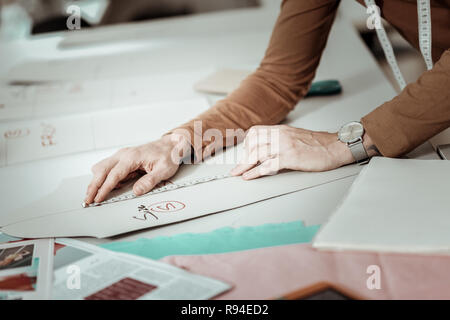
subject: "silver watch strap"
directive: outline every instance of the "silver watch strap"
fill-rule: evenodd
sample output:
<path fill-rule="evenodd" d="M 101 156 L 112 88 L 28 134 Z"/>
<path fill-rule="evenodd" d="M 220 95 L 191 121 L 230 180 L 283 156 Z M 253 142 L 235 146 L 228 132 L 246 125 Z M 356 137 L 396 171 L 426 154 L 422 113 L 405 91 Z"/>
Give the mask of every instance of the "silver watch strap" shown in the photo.
<path fill-rule="evenodd" d="M 350 144 L 349 142 L 348 146 L 353 156 L 356 161 L 356 163 L 361 164 L 367 163 L 369 159 L 369 157 L 363 145 L 363 144 L 362 140 L 359 140 L 355 142 Z"/>

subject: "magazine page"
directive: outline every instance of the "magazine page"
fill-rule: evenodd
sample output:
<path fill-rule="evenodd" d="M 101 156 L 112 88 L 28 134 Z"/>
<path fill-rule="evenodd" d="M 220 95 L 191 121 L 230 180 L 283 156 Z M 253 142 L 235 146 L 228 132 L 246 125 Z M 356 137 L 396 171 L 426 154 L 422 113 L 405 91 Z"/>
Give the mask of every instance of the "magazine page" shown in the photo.
<path fill-rule="evenodd" d="M 53 239 L 23 240 L 11 238 L 0 233 L 0 300 L 9 299 L 19 300 L 38 299 L 49 299 L 51 294 L 51 288 L 53 268 Z"/>
<path fill-rule="evenodd" d="M 72 239 L 57 238 L 55 244 L 53 299 L 116 300 L 133 300 L 178 299 L 209 299 L 230 289 L 229 285 L 217 280 L 193 274 L 167 264 L 126 254 L 116 253 Z"/>

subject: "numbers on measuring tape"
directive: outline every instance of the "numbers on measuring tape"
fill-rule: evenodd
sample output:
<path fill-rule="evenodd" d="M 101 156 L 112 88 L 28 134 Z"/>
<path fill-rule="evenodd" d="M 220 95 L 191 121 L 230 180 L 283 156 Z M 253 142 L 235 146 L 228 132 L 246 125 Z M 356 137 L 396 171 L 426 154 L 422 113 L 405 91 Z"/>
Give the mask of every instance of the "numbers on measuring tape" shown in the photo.
<path fill-rule="evenodd" d="M 94 203 L 87 205 L 84 203 L 81 205 L 86 208 L 89 207 L 94 207 L 113 203 L 147 196 L 155 194 L 169 191 L 199 184 L 231 177 L 231 174 L 224 174 L 220 175 L 217 175 L 200 178 L 195 179 L 179 183 L 171 183 L 159 188 L 156 188 L 149 192 L 143 195 L 139 196 L 132 194 L 123 195 L 119 196 L 103 201 L 99 203 Z M 183 209 L 185 205 L 180 202 L 174 201 L 175 202 L 166 205 L 166 210 L 160 205 L 160 207 L 150 207 L 154 209 L 149 211 L 158 212 L 157 209 L 161 210 L 160 212 L 168 211 L 171 209 L 178 209 L 173 211 L 177 211 Z M 145 217 L 139 220 L 145 220 Z M 180 209 L 181 205 L 184 206 Z"/>
<path fill-rule="evenodd" d="M 420 50 L 425 61 L 428 70 L 432 69 L 433 65 L 431 52 L 432 44 L 431 22 L 431 18 L 430 13 L 431 13 L 429 0 L 418 0 L 417 5 L 418 14 L 419 38 L 419 42 Z"/>
<path fill-rule="evenodd" d="M 374 18 L 382 18 L 375 16 L 380 14 L 380 11 L 374 0 L 364 0 L 367 9 L 367 13 L 371 15 L 367 21 L 367 25 L 369 29 L 373 29 L 374 26 L 379 40 L 388 63 L 401 90 L 406 86 L 406 82 L 401 72 L 396 59 L 393 48 L 382 23 L 376 24 Z M 418 33 L 420 50 L 429 71 L 433 66 L 431 50 L 432 46 L 431 33 L 431 19 L 430 0 L 417 0 L 418 20 Z M 373 10 L 374 6 L 378 8 L 378 10 Z"/>

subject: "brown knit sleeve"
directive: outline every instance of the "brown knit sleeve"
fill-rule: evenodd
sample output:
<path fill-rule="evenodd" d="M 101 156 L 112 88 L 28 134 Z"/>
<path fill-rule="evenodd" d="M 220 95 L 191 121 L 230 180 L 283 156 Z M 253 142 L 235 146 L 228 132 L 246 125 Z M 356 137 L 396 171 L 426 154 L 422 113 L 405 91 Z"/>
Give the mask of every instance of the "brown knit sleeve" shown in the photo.
<path fill-rule="evenodd" d="M 205 112 L 171 132 L 179 132 L 189 136 L 190 141 L 194 141 L 194 136 L 201 136 L 207 129 L 214 128 L 220 130 L 225 138 L 225 129 L 241 129 L 245 130 L 254 125 L 270 125 L 279 123 L 294 107 L 301 98 L 306 94 L 313 79 L 328 37 L 337 9 L 339 1 L 335 0 L 286 0 L 282 2 L 280 14 L 276 22 L 269 44 L 259 68 L 242 82 L 239 88 Z M 211 142 L 204 140 L 201 146 L 197 146 L 196 155 L 201 156 L 202 149 Z M 194 121 L 201 121 L 201 125 L 194 131 Z M 228 145 L 234 141 L 224 141 L 223 145 Z"/>
<path fill-rule="evenodd" d="M 406 86 L 398 96 L 380 106 L 362 119 L 363 124 L 366 131 L 383 156 L 397 157 L 410 151 L 438 133 L 450 127 L 450 50 L 446 50 L 432 69 L 422 74 L 417 81 Z"/>

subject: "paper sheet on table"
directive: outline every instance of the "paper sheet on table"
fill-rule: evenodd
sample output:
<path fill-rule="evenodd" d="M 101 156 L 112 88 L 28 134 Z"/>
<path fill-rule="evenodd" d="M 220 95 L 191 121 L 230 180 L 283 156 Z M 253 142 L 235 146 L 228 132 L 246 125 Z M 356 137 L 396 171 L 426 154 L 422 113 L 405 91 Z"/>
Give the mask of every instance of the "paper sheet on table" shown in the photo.
<path fill-rule="evenodd" d="M 246 70 L 225 69 L 217 70 L 217 71 L 203 79 L 199 81 L 194 85 L 194 89 L 200 92 L 216 94 L 228 94 L 239 87 L 241 81 L 251 74 L 252 71 Z"/>
<path fill-rule="evenodd" d="M 49 299 L 51 295 L 52 276 L 53 268 L 53 239 L 41 239 L 31 240 L 9 239 L 0 232 L 0 241 L 9 241 L 0 243 L 0 300 L 20 300 L 34 300 Z"/>
<path fill-rule="evenodd" d="M 161 260 L 189 271 L 210 277 L 219 278 L 229 283 L 235 284 L 233 289 L 216 298 L 228 300 L 251 299 L 273 299 L 284 295 L 290 292 L 311 286 L 320 282 L 326 282 L 345 289 L 361 299 L 382 299 L 386 300 L 405 299 L 450 299 L 450 279 L 447 274 L 450 267 L 450 256 L 437 256 L 406 254 L 382 254 L 374 252 L 326 252 L 315 250 L 308 244 L 295 244 L 283 246 L 257 249 L 244 252 L 236 252 L 208 255 L 174 256 L 167 257 Z M 367 279 L 371 277 L 367 272 L 367 267 L 373 265 L 380 267 L 380 289 L 370 289 L 367 285 Z"/>
<path fill-rule="evenodd" d="M 232 177 L 200 184 L 178 189 L 96 207 L 82 208 L 81 203 L 85 196 L 85 189 L 92 177 L 86 176 L 67 180 L 53 193 L 23 208 L 3 215 L 0 219 L 0 224 L 4 233 L 14 236 L 25 237 L 90 236 L 102 238 L 141 229 L 177 222 L 227 210 L 288 193 L 308 188 L 357 174 L 360 170 L 360 166 L 352 165 L 326 172 L 317 173 L 295 172 L 287 172 L 276 175 L 250 181 L 244 181 L 239 177 Z M 217 165 L 204 163 L 200 165 L 184 165 L 170 181 L 174 182 L 180 182 L 229 172 L 234 165 Z M 109 196 L 114 196 L 123 191 L 119 189 Z"/>
<path fill-rule="evenodd" d="M 372 159 L 369 165 L 362 171 L 353 184 L 348 195 L 341 205 L 319 232 L 312 245 L 318 249 L 382 251 L 387 252 L 442 253 L 450 253 L 450 199 L 449 195 L 450 185 L 450 161 L 438 160 L 407 160 L 376 157 Z"/>
<path fill-rule="evenodd" d="M 212 254 L 254 249 L 258 248 L 276 246 L 289 244 L 310 242 L 317 231 L 319 227 L 318 225 L 305 227 L 301 221 L 273 224 L 266 224 L 259 226 L 251 227 L 249 226 L 237 228 L 225 227 L 206 233 L 189 233 L 181 234 L 170 237 L 163 236 L 150 239 L 146 238 L 141 238 L 135 241 L 115 242 L 107 243 L 101 246 L 110 250 L 132 254 L 152 259 L 160 259 L 166 256 L 173 255 Z"/>
<path fill-rule="evenodd" d="M 0 85 L 0 120 L 13 120 L 27 118 L 27 119 L 61 115 L 78 114 L 100 110 L 122 108 L 144 105 L 150 108 L 158 102 L 164 101 L 183 100 L 200 98 L 200 95 L 193 90 L 192 85 L 210 71 L 208 69 L 189 72 L 178 72 L 164 74 L 123 77 L 115 79 L 44 82 L 32 82 L 28 84 Z"/>
<path fill-rule="evenodd" d="M 87 114 L 62 117 L 50 118 L 43 120 L 33 120 L 0 124 L 0 166 L 6 166 L 18 163 L 76 153 L 141 143 L 157 139 L 169 129 L 187 121 L 195 114 L 205 111 L 209 106 L 205 98 L 167 101 L 136 106 L 132 108 L 126 108 L 95 112 Z"/>
<path fill-rule="evenodd" d="M 55 266 L 52 298 L 59 300 L 75 299 L 94 300 L 143 300 L 166 299 L 209 299 L 229 289 L 230 285 L 214 279 L 193 274 L 167 264 L 122 253 L 116 253 L 82 242 L 71 239 L 55 239 Z"/>

